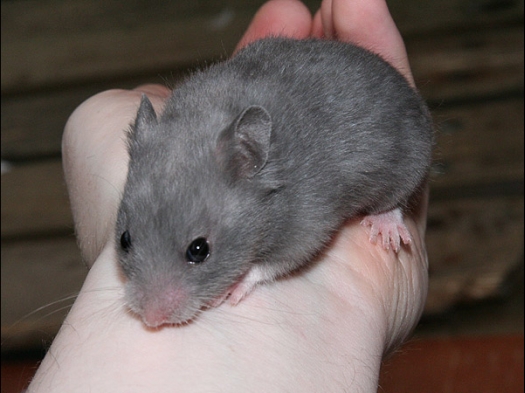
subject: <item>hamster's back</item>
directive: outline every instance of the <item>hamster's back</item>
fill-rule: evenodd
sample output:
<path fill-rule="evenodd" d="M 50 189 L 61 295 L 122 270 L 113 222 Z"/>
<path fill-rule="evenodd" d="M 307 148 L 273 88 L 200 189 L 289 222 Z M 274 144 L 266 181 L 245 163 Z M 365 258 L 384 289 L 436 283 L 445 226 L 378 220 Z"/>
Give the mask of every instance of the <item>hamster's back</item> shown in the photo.
<path fill-rule="evenodd" d="M 371 211 L 387 210 L 405 201 L 426 175 L 430 163 L 433 140 L 432 124 L 427 107 L 419 95 L 399 72 L 375 54 L 347 43 L 314 39 L 302 40 L 272 38 L 259 41 L 247 47 L 224 65 L 230 69 L 242 91 L 238 106 L 251 104 L 264 106 L 271 115 L 274 128 L 272 157 L 283 165 L 291 183 L 299 186 L 293 191 L 313 195 L 320 189 L 325 197 L 335 185 L 346 190 L 347 197 L 341 206 L 367 207 Z M 309 176 L 310 182 L 303 181 Z M 273 169 L 269 160 L 269 170 Z"/>
<path fill-rule="evenodd" d="M 177 113 L 201 119 L 206 126 L 193 126 L 191 132 L 204 133 L 202 137 L 211 139 L 249 105 L 258 105 L 267 109 L 272 121 L 272 143 L 268 162 L 260 175 L 277 174 L 286 185 L 291 199 L 295 195 L 309 195 L 308 199 L 296 202 L 306 204 L 335 203 L 353 213 L 367 206 L 367 213 L 386 210 L 405 202 L 426 175 L 430 161 L 433 138 L 431 119 L 423 101 L 402 75 L 378 56 L 351 44 L 318 39 L 298 40 L 283 38 L 267 38 L 248 45 L 232 58 L 198 73 L 177 89 L 168 103 L 164 117 Z"/>

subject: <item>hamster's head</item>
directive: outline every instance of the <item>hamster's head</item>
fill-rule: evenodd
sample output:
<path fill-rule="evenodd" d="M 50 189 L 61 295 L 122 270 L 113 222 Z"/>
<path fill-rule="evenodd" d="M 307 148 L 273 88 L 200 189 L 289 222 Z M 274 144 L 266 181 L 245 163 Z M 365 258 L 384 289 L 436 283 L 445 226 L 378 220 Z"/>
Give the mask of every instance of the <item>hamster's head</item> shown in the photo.
<path fill-rule="evenodd" d="M 117 217 L 115 240 L 119 263 L 126 279 L 125 300 L 130 309 L 140 316 L 146 325 L 154 327 L 166 324 L 181 324 L 193 319 L 202 308 L 216 303 L 227 295 L 230 288 L 235 285 L 258 259 L 258 243 L 264 235 L 263 231 L 264 200 L 269 196 L 268 188 L 256 179 L 266 162 L 270 143 L 271 121 L 266 111 L 260 107 L 249 107 L 208 141 L 203 141 L 198 131 L 180 130 L 188 126 L 186 121 L 157 119 L 150 102 L 144 96 L 129 138 L 130 161 L 127 180 Z"/>

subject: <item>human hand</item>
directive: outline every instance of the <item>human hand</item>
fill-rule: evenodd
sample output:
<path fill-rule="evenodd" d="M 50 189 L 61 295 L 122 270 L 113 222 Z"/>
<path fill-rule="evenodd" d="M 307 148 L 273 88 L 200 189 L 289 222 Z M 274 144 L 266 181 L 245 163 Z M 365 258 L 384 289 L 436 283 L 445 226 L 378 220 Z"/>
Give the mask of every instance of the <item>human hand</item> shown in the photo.
<path fill-rule="evenodd" d="M 113 229 L 120 196 L 125 182 L 127 163 L 124 130 L 133 122 L 142 93 L 146 93 L 158 112 L 170 91 L 161 85 L 146 85 L 133 90 L 110 90 L 90 98 L 73 113 L 67 125 L 63 142 L 64 167 L 81 250 L 88 264 L 93 266 L 79 298 L 51 350 L 53 357 L 46 357 L 34 387 L 45 387 L 51 370 L 54 377 L 53 383 L 71 381 L 65 373 L 91 382 L 95 372 L 103 386 L 115 388 L 115 375 L 126 376 L 126 385 L 139 386 L 155 381 L 156 386 L 177 386 L 179 391 L 199 391 L 198 386 L 228 386 L 230 391 L 267 391 L 262 383 L 269 378 L 284 391 L 340 391 L 342 386 L 358 386 L 360 391 L 375 391 L 381 359 L 385 352 L 404 340 L 418 320 L 425 300 L 427 284 L 424 238 L 427 200 L 425 194 L 405 222 L 412 235 L 413 243 L 396 254 L 368 242 L 368 231 L 355 220 L 344 227 L 322 259 L 302 274 L 260 287 L 236 307 L 226 305 L 203 312 L 195 323 L 183 328 L 166 328 L 154 333 L 144 329 L 140 322 L 125 312 L 105 312 L 109 304 L 122 306 L 122 295 L 117 288 L 121 286 L 113 250 Z M 294 0 L 273 0 L 264 5 L 256 15 L 238 47 L 270 34 L 302 38 L 310 36 L 332 38 L 355 42 L 380 54 L 412 81 L 403 44 L 383 0 L 325 0 L 313 20 L 303 4 Z M 114 331 L 98 331 L 93 344 L 93 330 L 101 326 L 119 327 Z M 78 336 L 83 338 L 74 351 L 65 351 Z M 110 299 L 99 303 L 102 293 Z M 112 321 L 86 320 L 95 317 Z M 60 364 L 61 370 L 52 369 L 54 364 Z M 100 359 L 104 361 L 105 367 L 100 369 Z M 147 376 L 139 371 L 148 369 Z"/>

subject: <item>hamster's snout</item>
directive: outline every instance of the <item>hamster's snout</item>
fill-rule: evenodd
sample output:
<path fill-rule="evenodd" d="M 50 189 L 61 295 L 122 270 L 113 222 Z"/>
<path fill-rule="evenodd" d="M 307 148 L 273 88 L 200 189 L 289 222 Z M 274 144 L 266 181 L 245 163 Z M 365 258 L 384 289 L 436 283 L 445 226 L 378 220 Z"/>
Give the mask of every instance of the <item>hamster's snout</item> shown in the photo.
<path fill-rule="evenodd" d="M 190 312 L 188 302 L 188 294 L 183 289 L 177 288 L 170 288 L 162 290 L 152 291 L 144 291 L 136 290 L 132 286 L 127 289 L 126 299 L 128 304 L 132 311 L 139 315 L 147 326 L 153 328 L 159 327 L 165 324 L 177 324 L 182 323 L 192 318 L 194 313 Z"/>

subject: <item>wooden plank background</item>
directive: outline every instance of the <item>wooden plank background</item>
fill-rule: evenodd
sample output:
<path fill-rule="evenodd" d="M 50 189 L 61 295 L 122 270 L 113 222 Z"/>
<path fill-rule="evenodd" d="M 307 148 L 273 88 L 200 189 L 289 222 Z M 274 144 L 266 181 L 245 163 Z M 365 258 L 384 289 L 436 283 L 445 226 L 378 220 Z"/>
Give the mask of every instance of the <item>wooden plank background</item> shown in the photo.
<path fill-rule="evenodd" d="M 263 2 L 258 0 L 184 1 L 127 1 L 125 7 L 117 0 L 20 0 L 1 2 L 1 75 L 2 109 L 1 124 L 2 158 L 11 164 L 11 170 L 2 175 L 2 351 L 40 345 L 43 335 L 50 338 L 61 322 L 65 311 L 59 309 L 73 301 L 60 302 L 28 316 L 32 311 L 66 297 L 78 290 L 86 273 L 75 245 L 72 222 L 60 162 L 60 144 L 63 127 L 69 115 L 81 102 L 97 92 L 110 88 L 127 88 L 146 82 L 175 84 L 190 68 L 212 62 L 229 55 L 256 10 Z M 422 93 L 431 106 L 438 130 L 438 140 L 433 171 L 427 242 L 431 264 L 429 297 L 426 312 L 431 314 L 444 312 L 455 304 L 500 296 L 508 273 L 523 260 L 523 179 L 524 163 L 523 74 L 523 0 L 389 0 L 388 4 L 404 36 L 415 78 Z M 318 1 L 307 1 L 310 10 L 318 8 Z"/>
<path fill-rule="evenodd" d="M 478 337 L 446 339 L 440 338 L 411 343 L 405 346 L 402 353 L 397 357 L 387 362 L 381 373 L 378 393 L 401 393 L 414 392 L 437 393 L 514 393 L 523 392 L 524 379 L 523 374 L 524 359 L 523 354 L 523 335 L 508 335 L 510 336 Z"/>

